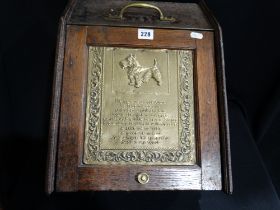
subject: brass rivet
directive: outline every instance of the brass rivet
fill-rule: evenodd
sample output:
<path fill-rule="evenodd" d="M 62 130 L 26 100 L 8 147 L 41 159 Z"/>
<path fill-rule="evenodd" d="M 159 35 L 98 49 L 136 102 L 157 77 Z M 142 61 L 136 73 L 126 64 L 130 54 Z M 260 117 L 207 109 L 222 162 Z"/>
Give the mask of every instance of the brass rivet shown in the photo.
<path fill-rule="evenodd" d="M 141 184 L 147 184 L 149 181 L 149 175 L 146 173 L 139 173 L 137 177 L 138 182 Z"/>

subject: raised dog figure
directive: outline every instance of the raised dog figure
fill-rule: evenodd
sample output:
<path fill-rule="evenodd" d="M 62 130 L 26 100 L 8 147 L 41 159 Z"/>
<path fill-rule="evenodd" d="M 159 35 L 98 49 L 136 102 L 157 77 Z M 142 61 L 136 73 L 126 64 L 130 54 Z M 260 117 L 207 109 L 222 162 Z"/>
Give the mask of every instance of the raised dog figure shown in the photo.
<path fill-rule="evenodd" d="M 140 65 L 136 58 L 136 55 L 131 54 L 119 62 L 120 65 L 122 69 L 127 71 L 127 73 L 129 81 L 129 85 L 133 86 L 137 88 L 141 87 L 143 83 L 148 83 L 152 78 L 156 81 L 159 86 L 162 84 L 162 79 L 160 71 L 158 67 L 158 64 L 156 59 L 154 59 L 154 65 L 151 67 L 145 67 Z"/>

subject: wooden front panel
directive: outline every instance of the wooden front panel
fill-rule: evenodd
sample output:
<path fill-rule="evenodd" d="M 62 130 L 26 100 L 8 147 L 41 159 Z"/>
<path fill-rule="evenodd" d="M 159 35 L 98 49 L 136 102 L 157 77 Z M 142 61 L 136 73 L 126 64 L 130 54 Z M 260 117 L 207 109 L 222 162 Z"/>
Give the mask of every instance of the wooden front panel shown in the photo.
<path fill-rule="evenodd" d="M 137 39 L 137 28 L 126 28 L 94 26 L 90 27 L 82 26 L 67 26 L 66 47 L 64 66 L 59 136 L 56 187 L 57 191 L 100 190 L 196 190 L 204 189 L 207 190 L 221 190 L 221 172 L 217 99 L 213 42 L 213 32 L 201 32 L 203 35 L 203 39 L 194 39 L 190 38 L 191 31 L 185 30 L 177 30 L 155 29 L 155 40 L 141 40 Z M 194 75 L 196 147 L 196 164 L 188 166 L 169 166 L 128 165 L 87 165 L 83 163 L 83 152 L 85 136 L 85 120 L 86 112 L 88 49 L 89 46 L 104 46 L 154 48 L 177 49 L 190 49 L 194 51 Z M 137 174 L 142 172 L 148 173 L 150 177 L 150 181 L 144 185 L 137 182 L 136 178 Z"/>

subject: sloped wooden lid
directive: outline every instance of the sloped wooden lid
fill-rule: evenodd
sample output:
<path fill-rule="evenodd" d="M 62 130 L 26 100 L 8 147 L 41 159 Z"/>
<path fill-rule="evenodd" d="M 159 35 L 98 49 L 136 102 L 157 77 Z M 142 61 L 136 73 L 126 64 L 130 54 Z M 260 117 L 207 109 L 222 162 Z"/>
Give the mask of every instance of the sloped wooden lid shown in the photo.
<path fill-rule="evenodd" d="M 144 2 L 151 4 L 160 8 L 164 15 L 175 18 L 177 20 L 173 22 L 167 21 L 160 21 L 157 17 L 157 11 L 155 10 L 140 8 L 130 8 L 126 11 L 124 16 L 129 15 L 122 20 L 115 20 L 108 18 L 109 14 L 119 14 L 120 10 L 129 3 L 133 3 L 135 1 L 119 0 L 79 0 L 74 7 L 71 15 L 66 24 L 85 25 L 93 25 L 116 26 L 124 26 L 162 28 L 188 29 L 197 30 L 213 30 L 212 25 L 208 21 L 206 17 L 198 4 L 194 3 L 186 3 L 164 2 L 149 2 L 151 1 Z M 138 17 L 134 18 L 128 17 L 131 13 L 133 17 L 133 13 Z"/>

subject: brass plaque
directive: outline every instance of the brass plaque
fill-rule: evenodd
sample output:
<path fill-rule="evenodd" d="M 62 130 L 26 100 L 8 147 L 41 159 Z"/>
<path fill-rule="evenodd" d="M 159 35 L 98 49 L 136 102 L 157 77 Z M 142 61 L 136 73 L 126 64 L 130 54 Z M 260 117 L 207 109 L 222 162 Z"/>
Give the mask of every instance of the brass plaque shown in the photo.
<path fill-rule="evenodd" d="M 195 139 L 193 75 L 193 51 L 189 50 L 150 49 L 102 47 L 96 47 L 90 46 L 89 51 L 87 101 L 86 114 L 85 133 L 84 156 L 83 160 L 84 164 L 131 164 L 154 165 L 192 165 L 196 163 Z"/>

